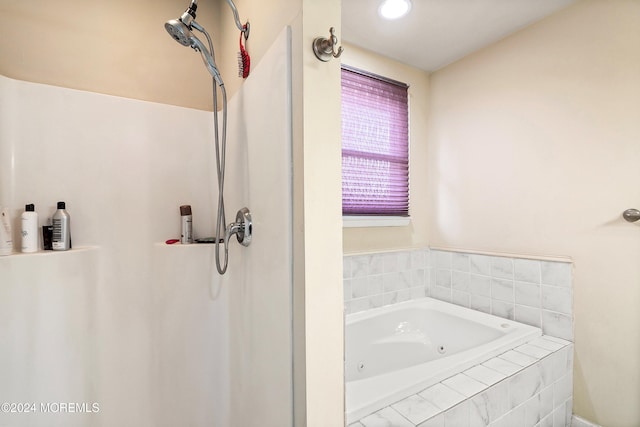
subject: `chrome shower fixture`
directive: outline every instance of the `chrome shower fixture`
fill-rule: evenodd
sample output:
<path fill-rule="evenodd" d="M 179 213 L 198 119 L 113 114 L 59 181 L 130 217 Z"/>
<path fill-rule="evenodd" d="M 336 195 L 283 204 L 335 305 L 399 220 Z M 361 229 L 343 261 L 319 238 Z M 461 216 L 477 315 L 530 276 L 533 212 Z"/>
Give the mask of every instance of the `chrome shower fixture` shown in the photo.
<path fill-rule="evenodd" d="M 192 22 L 195 20 L 197 7 L 197 0 L 193 0 L 185 12 L 176 20 L 170 20 L 165 23 L 165 28 L 172 37 L 181 44 L 185 46 L 191 46 L 190 37 L 193 36 L 191 29 Z"/>
<path fill-rule="evenodd" d="M 185 46 L 190 46 L 190 42 L 189 38 L 193 35 L 186 24 L 185 24 L 180 20 L 170 20 L 165 23 L 165 28 L 168 32 L 176 41 Z"/>
<path fill-rule="evenodd" d="M 165 23 L 165 28 L 172 37 L 182 45 L 194 47 L 190 38 L 195 37 L 191 32 L 192 26 L 202 33 L 202 28 L 196 21 L 197 0 L 192 0 L 185 12 L 176 20 L 170 20 Z M 250 25 L 248 21 L 243 25 L 240 21 L 237 9 L 232 0 L 227 0 L 233 14 L 235 23 L 237 27 L 243 34 L 246 41 L 249 37 L 250 29 Z"/>
<path fill-rule="evenodd" d="M 197 0 L 193 0 L 188 8 L 178 19 L 174 19 L 167 21 L 164 25 L 166 30 L 172 37 L 175 40 L 182 45 L 192 47 L 195 51 L 200 53 L 207 69 L 215 80 L 221 87 L 224 83 L 217 67 L 215 63 L 214 56 L 213 46 L 209 35 L 203 27 L 195 21 L 196 16 Z M 205 35 L 209 43 L 209 49 L 207 49 L 201 41 L 192 33 L 191 29 L 196 29 Z"/>
<path fill-rule="evenodd" d="M 210 36 L 206 31 L 196 20 L 197 0 L 192 0 L 190 4 L 183 14 L 177 19 L 168 20 L 164 25 L 166 30 L 172 37 L 175 40 L 182 45 L 191 47 L 197 52 L 201 53 L 204 62 L 206 67 L 212 76 L 221 87 L 224 83 L 215 62 L 215 56 Z M 237 9 L 232 0 L 226 0 L 232 10 L 235 23 L 247 41 L 249 36 L 250 28 L 249 22 L 243 25 L 240 22 Z M 196 29 L 205 35 L 208 41 L 209 49 L 192 33 L 192 29 Z"/>
<path fill-rule="evenodd" d="M 244 246 L 248 246 L 252 239 L 253 226 L 249 209 L 245 207 L 238 211 L 235 222 L 226 225 L 224 199 L 225 162 L 226 154 L 227 104 L 226 90 L 221 76 L 216 64 L 213 43 L 209 34 L 196 20 L 197 0 L 192 0 L 188 8 L 179 18 L 167 21 L 164 25 L 167 32 L 179 43 L 184 46 L 188 46 L 200 53 L 204 63 L 212 78 L 213 111 L 214 127 L 213 131 L 215 148 L 218 185 L 218 203 L 216 220 L 215 253 L 216 268 L 219 274 L 224 275 L 228 266 L 228 245 L 231 236 L 235 235 L 239 243 Z M 227 1 L 233 12 L 236 25 L 241 31 L 241 37 L 248 38 L 249 28 L 248 21 L 244 26 L 240 23 L 237 10 L 232 0 Z M 222 129 L 219 133 L 218 104 L 218 86 L 222 97 Z M 207 40 L 208 48 L 192 33 L 193 28 L 204 34 Z M 224 255 L 222 260 L 220 254 L 220 244 L 224 244 Z"/>

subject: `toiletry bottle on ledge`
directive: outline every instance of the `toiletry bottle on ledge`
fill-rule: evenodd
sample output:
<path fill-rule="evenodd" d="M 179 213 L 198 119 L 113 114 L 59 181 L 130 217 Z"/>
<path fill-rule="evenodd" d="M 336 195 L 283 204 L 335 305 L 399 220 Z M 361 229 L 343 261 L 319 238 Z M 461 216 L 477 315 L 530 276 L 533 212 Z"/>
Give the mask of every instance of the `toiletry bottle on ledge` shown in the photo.
<path fill-rule="evenodd" d="M 13 244 L 11 227 L 11 223 L 8 211 L 8 209 L 0 207 L 0 256 L 12 255 L 13 248 Z"/>
<path fill-rule="evenodd" d="M 57 209 L 53 216 L 53 229 L 52 246 L 53 250 L 58 250 L 62 251 L 71 249 L 70 222 L 70 217 L 65 208 L 65 202 L 57 202 Z"/>
<path fill-rule="evenodd" d="M 181 244 L 189 244 L 193 243 L 192 222 L 192 211 L 190 205 L 180 205 L 181 221 Z"/>
<path fill-rule="evenodd" d="M 27 204 L 25 207 L 25 212 L 22 213 L 21 218 L 21 234 L 22 238 L 21 245 L 21 251 L 24 253 L 30 253 L 37 252 L 38 248 L 38 214 L 36 213 L 34 204 Z"/>
<path fill-rule="evenodd" d="M 51 217 L 47 219 L 47 224 L 43 226 L 42 227 L 42 231 L 43 249 L 46 250 L 53 250 L 52 244 L 53 232 L 52 218 Z"/>

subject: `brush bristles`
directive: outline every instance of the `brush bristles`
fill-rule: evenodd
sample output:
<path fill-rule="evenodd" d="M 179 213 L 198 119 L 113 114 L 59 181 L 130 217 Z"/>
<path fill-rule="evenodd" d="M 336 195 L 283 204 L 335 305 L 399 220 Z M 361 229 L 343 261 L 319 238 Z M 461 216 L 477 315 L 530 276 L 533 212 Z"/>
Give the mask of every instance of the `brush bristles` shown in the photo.
<path fill-rule="evenodd" d="M 239 51 L 238 54 L 238 77 L 247 78 L 249 74 L 250 70 L 250 57 L 246 51 Z"/>

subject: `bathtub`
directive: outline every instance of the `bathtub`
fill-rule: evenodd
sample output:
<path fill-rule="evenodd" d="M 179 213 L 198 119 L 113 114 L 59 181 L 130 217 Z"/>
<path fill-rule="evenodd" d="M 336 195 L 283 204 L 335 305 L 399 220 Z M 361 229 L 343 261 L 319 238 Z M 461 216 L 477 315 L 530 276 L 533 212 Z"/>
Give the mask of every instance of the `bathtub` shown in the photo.
<path fill-rule="evenodd" d="M 365 416 L 427 388 L 447 378 L 472 367 L 541 335 L 540 329 L 430 298 L 423 298 L 347 315 L 345 326 L 345 367 L 347 424 L 354 422 Z"/>

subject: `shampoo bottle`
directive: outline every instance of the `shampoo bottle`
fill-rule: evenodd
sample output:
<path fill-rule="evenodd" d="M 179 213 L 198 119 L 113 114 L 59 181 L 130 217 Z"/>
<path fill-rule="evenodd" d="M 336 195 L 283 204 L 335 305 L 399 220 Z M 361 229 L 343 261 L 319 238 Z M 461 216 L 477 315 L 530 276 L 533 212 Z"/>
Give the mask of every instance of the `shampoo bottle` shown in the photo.
<path fill-rule="evenodd" d="M 24 253 L 30 253 L 38 251 L 38 214 L 36 213 L 34 204 L 29 204 L 25 206 L 25 211 L 21 216 L 21 234 L 22 238 L 21 251 Z"/>
<path fill-rule="evenodd" d="M 7 208 L 0 208 L 0 256 L 4 256 L 12 254 L 13 249 L 13 242 L 12 237 L 11 224 L 9 214 Z"/>
<path fill-rule="evenodd" d="M 53 229 L 52 246 L 53 250 L 58 250 L 62 251 L 71 249 L 70 222 L 70 217 L 65 208 L 65 202 L 57 202 L 57 209 L 52 218 L 53 220 Z"/>

